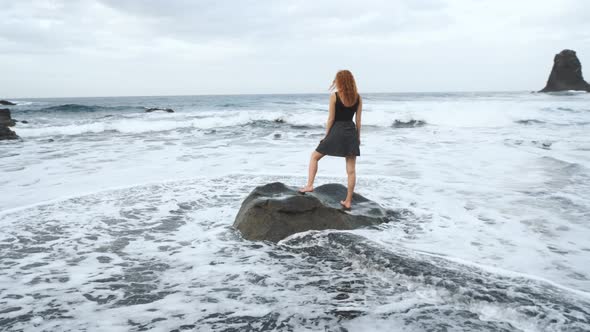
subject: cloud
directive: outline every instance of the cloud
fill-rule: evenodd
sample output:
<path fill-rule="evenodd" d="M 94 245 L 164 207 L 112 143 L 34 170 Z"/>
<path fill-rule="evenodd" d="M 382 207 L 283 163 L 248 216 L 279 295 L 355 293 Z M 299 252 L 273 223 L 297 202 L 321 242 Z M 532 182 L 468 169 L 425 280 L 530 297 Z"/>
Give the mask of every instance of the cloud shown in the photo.
<path fill-rule="evenodd" d="M 576 48 L 584 63 L 590 63 L 590 2 L 583 0 L 561 0 L 558 6 L 551 0 L 524 0 L 516 2 L 505 0 L 419 0 L 310 1 L 262 0 L 234 1 L 144 0 L 16 1 L 0 0 L 0 72 L 24 79 L 16 81 L 0 80 L 0 90 L 8 96 L 69 95 L 288 92 L 324 91 L 335 70 L 346 67 L 354 70 L 362 80 L 359 85 L 369 91 L 418 91 L 534 89 L 545 81 L 553 54 L 564 48 Z M 167 86 L 157 86 L 154 81 L 167 81 Z M 88 78 L 110 82 L 88 82 Z M 236 78 L 249 78 L 247 84 Z"/>

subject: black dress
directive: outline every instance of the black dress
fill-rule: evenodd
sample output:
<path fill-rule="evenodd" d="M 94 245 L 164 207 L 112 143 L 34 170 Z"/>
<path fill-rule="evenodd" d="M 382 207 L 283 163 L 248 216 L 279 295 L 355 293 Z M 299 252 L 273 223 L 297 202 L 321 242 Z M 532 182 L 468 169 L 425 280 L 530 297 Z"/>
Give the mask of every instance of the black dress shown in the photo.
<path fill-rule="evenodd" d="M 352 119 L 358 108 L 360 100 L 360 96 L 358 96 L 355 104 L 349 107 L 345 106 L 340 99 L 336 91 L 335 117 L 334 122 L 327 136 L 321 141 L 315 151 L 325 155 L 342 157 L 353 156 L 360 156 L 360 152 L 358 134 L 356 126 Z"/>

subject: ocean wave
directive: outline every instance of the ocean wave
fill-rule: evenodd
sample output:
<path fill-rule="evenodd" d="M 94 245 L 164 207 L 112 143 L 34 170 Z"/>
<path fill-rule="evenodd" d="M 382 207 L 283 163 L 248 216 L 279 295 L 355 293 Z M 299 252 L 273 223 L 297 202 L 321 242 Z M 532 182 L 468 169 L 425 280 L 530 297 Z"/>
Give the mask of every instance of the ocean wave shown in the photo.
<path fill-rule="evenodd" d="M 244 104 L 236 103 L 222 103 L 224 104 L 220 104 L 216 105 L 216 107 L 223 108 L 244 108 L 245 106 Z"/>
<path fill-rule="evenodd" d="M 276 130 L 280 129 L 289 130 L 321 130 L 325 129 L 326 113 L 310 112 L 296 114 L 276 112 L 245 112 L 241 111 L 224 113 L 216 112 L 203 112 L 188 114 L 140 114 L 123 117 L 111 114 L 104 116 L 95 117 L 87 122 L 76 122 L 65 120 L 63 124 L 52 120 L 44 126 L 36 127 L 19 128 L 19 136 L 28 137 L 80 135 L 86 133 L 93 133 L 110 132 L 136 134 L 151 132 L 161 132 L 187 129 L 206 130 L 237 127 L 246 127 L 263 130 Z M 413 119 L 399 114 L 388 114 L 380 112 L 375 114 L 368 114 L 363 121 L 364 128 L 384 129 L 389 128 L 413 128 L 422 127 L 431 123 L 430 121 Z M 393 118 L 393 122 L 383 121 L 383 117 Z M 81 109 L 76 106 L 69 109 Z"/>
<path fill-rule="evenodd" d="M 96 111 L 103 110 L 106 108 L 103 106 L 94 106 L 74 104 L 66 104 L 62 105 L 59 105 L 43 108 L 39 111 L 52 112 L 91 112 Z"/>
<path fill-rule="evenodd" d="M 566 91 L 562 91 L 546 92 L 545 94 L 556 96 L 569 96 L 584 95 L 588 93 L 589 92 L 577 90 L 564 90 Z"/>
<path fill-rule="evenodd" d="M 542 124 L 546 122 L 544 121 L 543 121 L 535 119 L 521 119 L 523 120 L 519 120 L 515 121 L 515 123 L 527 125 L 538 124 Z"/>
<path fill-rule="evenodd" d="M 104 106 L 94 105 L 72 104 L 59 104 L 61 105 L 56 105 L 44 107 L 36 109 L 29 109 L 15 110 L 15 113 L 85 113 L 100 112 L 113 111 L 117 112 L 126 111 L 144 111 L 146 108 L 139 106 Z"/>
<path fill-rule="evenodd" d="M 197 109 L 184 108 L 182 112 L 166 114 L 145 114 L 143 106 L 128 106 L 112 105 L 102 106 L 73 104 L 45 105 L 41 108 L 26 107 L 36 114 L 29 116 L 16 115 L 24 110 L 15 112 L 15 118 L 29 120 L 41 114 L 42 119 L 18 132 L 21 137 L 33 137 L 53 135 L 77 135 L 85 133 L 99 133 L 105 131 L 112 131 L 122 133 L 137 133 L 167 131 L 182 129 L 200 129 L 207 130 L 239 126 L 259 129 L 296 130 L 312 130 L 324 128 L 329 113 L 324 110 L 318 111 L 307 108 L 292 110 L 272 109 L 240 110 L 222 110 L 213 108 Z M 428 103 L 415 106 L 400 105 L 396 106 L 388 105 L 368 108 L 363 114 L 363 127 L 384 130 L 430 126 L 442 128 L 501 127 L 538 124 L 544 122 L 553 123 L 551 115 L 539 114 L 540 108 L 531 107 L 516 114 L 509 108 L 498 111 L 499 105 L 489 105 L 477 110 L 465 106 L 453 103 L 442 106 L 442 110 L 434 111 Z M 60 118 L 43 115 L 49 114 L 64 113 Z M 77 113 L 90 115 L 85 118 L 81 116 L 68 117 Z M 549 116 L 548 120 L 540 115 Z M 564 120 L 557 117 L 558 122 Z"/>
<path fill-rule="evenodd" d="M 284 126 L 288 126 L 289 128 L 296 129 L 306 129 L 321 128 L 324 126 L 317 124 L 292 124 L 281 118 L 278 118 L 274 120 L 254 120 L 247 123 L 247 125 L 254 127 L 269 128 L 279 128 Z"/>
<path fill-rule="evenodd" d="M 27 106 L 36 104 L 36 102 L 28 101 L 11 101 L 17 105 L 15 106 Z"/>
<path fill-rule="evenodd" d="M 281 128 L 288 128 L 296 130 L 307 129 L 321 129 L 321 125 L 290 123 L 277 119 L 273 120 L 241 118 L 211 117 L 206 118 L 180 119 L 161 119 L 155 120 L 133 119 L 122 119 L 111 121 L 84 123 L 39 127 L 37 128 L 19 128 L 19 136 L 26 137 L 59 136 L 79 135 L 87 133 L 93 133 L 110 132 L 128 134 L 138 134 L 150 132 L 161 132 L 186 129 L 207 130 L 223 128 L 239 127 L 262 128 L 274 129 Z M 112 117 L 105 117 L 104 120 L 112 119 Z"/>

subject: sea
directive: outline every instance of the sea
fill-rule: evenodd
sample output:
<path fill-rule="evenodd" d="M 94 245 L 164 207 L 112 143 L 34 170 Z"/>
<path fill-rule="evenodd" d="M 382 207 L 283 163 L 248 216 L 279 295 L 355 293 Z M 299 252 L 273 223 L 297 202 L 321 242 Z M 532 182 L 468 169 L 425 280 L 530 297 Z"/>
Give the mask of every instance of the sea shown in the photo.
<path fill-rule="evenodd" d="M 243 199 L 257 186 L 279 181 L 296 188 L 305 184 L 310 155 L 325 134 L 329 94 L 315 94 L 16 99 L 17 106 L 10 107 L 20 141 L 0 141 L 0 331 L 549 331 L 590 331 L 590 93 L 475 92 L 471 93 L 363 93 L 361 153 L 357 160 L 357 192 L 388 209 L 403 212 L 398 219 L 375 228 L 346 231 L 313 231 L 297 234 L 277 243 L 247 241 L 232 226 Z M 331 183 L 347 184 L 344 159 L 327 156 L 320 161 L 316 185 Z M 149 107 L 170 108 L 175 112 L 145 112 Z"/>

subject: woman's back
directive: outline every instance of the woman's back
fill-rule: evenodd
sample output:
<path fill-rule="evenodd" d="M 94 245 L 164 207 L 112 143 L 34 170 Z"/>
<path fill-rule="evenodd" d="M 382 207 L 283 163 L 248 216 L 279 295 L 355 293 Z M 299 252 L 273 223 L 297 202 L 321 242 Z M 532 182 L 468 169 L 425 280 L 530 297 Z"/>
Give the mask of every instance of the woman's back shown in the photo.
<path fill-rule="evenodd" d="M 334 121 L 352 121 L 354 115 L 358 108 L 360 97 L 361 96 L 357 96 L 356 101 L 353 105 L 346 107 L 340 98 L 336 91 L 335 116 Z"/>

